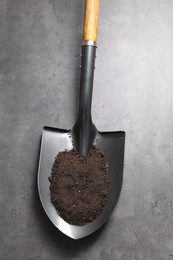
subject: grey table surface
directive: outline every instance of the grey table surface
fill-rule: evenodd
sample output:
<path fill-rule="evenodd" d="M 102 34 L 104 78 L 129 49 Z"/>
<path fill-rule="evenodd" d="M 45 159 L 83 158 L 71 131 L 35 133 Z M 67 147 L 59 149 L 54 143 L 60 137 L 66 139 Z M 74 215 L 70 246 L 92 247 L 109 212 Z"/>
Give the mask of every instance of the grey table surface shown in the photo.
<path fill-rule="evenodd" d="M 125 165 L 123 187 L 118 205 L 107 224 L 93 235 L 81 240 L 75 241 L 68 238 L 55 229 L 46 216 L 39 201 L 36 182 L 40 140 L 42 126 L 47 125 L 69 129 L 73 126 L 77 117 L 77 111 L 79 84 L 80 47 L 83 16 L 84 0 L 0 0 L 0 208 L 0 259 L 5 260 L 42 259 L 55 260 L 77 259 L 130 260 L 173 260 L 173 254 L 173 0 L 101 0 L 98 45 L 92 107 L 93 119 L 98 129 L 102 131 L 117 130 L 126 130 Z"/>

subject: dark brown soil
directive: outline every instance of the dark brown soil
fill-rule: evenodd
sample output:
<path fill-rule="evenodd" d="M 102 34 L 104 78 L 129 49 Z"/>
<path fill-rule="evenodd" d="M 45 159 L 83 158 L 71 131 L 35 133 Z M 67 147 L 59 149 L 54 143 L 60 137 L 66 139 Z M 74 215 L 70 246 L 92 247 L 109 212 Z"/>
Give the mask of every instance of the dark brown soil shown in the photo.
<path fill-rule="evenodd" d="M 52 169 L 51 177 L 49 177 L 50 185 L 51 201 L 60 216 L 66 221 L 71 224 L 76 225 L 83 225 L 94 220 L 97 216 L 101 214 L 104 206 L 107 200 L 110 190 L 110 177 L 108 171 L 108 166 L 106 162 L 103 154 L 98 148 L 92 147 L 89 153 L 84 157 L 80 156 L 75 149 L 68 151 L 60 152 L 55 159 Z"/>

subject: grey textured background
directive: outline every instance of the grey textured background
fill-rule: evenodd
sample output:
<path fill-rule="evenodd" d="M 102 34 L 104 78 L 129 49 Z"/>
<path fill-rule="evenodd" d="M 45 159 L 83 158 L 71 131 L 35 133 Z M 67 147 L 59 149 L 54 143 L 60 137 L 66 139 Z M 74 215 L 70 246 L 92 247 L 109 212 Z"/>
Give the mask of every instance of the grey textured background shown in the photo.
<path fill-rule="evenodd" d="M 36 181 L 40 137 L 43 125 L 48 125 L 68 129 L 72 127 L 77 117 L 77 109 L 79 82 L 80 49 L 84 1 L 76 0 L 0 0 L 0 209 L 0 259 L 5 260 L 41 259 L 55 260 L 78 259 L 129 260 L 173 260 L 173 254 L 173 0 L 101 0 L 99 27 L 98 47 L 93 98 L 93 118 L 98 130 L 126 130 L 126 148 L 124 178 L 123 187 L 119 203 L 108 223 L 95 234 L 80 241 L 74 241 L 61 234 L 49 221 L 43 211 L 37 194 Z"/>

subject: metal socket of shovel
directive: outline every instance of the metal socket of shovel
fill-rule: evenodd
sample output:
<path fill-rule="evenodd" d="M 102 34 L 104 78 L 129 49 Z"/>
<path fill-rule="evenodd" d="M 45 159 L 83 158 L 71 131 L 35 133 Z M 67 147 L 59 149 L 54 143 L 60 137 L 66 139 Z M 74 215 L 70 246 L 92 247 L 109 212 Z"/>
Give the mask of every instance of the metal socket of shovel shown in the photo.
<path fill-rule="evenodd" d="M 80 94 L 79 111 L 78 119 L 72 130 L 65 130 L 57 128 L 47 127 L 47 126 L 43 128 L 39 163 L 38 174 L 38 189 L 41 202 L 44 209 L 47 215 L 54 225 L 64 234 L 74 239 L 80 239 L 94 232 L 107 221 L 117 203 L 121 191 L 123 176 L 124 152 L 125 136 L 125 132 L 121 131 L 115 132 L 99 132 L 96 128 L 92 121 L 91 112 L 92 95 L 94 72 L 95 67 L 96 47 L 97 31 L 99 7 L 99 0 L 85 0 L 85 11 L 83 35 L 82 47 L 81 68 Z M 50 192 L 49 188 L 50 184 L 48 178 L 51 173 L 51 169 L 55 158 L 58 153 L 65 150 L 71 150 L 74 146 L 81 155 L 86 155 L 92 145 L 93 145 L 100 149 L 104 154 L 106 159 L 111 180 L 111 191 L 109 195 L 108 200 L 103 210 L 102 214 L 98 216 L 95 220 L 82 226 L 71 225 L 64 221 L 58 214 L 51 202 L 50 197 Z"/>

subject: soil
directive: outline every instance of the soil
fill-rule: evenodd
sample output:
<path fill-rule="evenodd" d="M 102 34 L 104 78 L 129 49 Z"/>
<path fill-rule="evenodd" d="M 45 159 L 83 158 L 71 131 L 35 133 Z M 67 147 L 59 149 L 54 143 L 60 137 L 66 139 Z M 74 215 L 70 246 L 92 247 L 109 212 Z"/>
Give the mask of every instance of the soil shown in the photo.
<path fill-rule="evenodd" d="M 92 147 L 86 157 L 81 157 L 74 148 L 70 151 L 66 151 L 60 152 L 56 157 L 52 169 L 51 176 L 49 177 L 50 185 L 50 193 L 51 201 L 58 213 L 64 220 L 70 224 L 76 225 L 80 226 L 92 221 L 99 215 L 102 213 L 104 207 L 108 197 L 110 190 L 110 176 L 108 172 L 108 167 L 107 163 L 103 154 L 98 148 Z"/>

